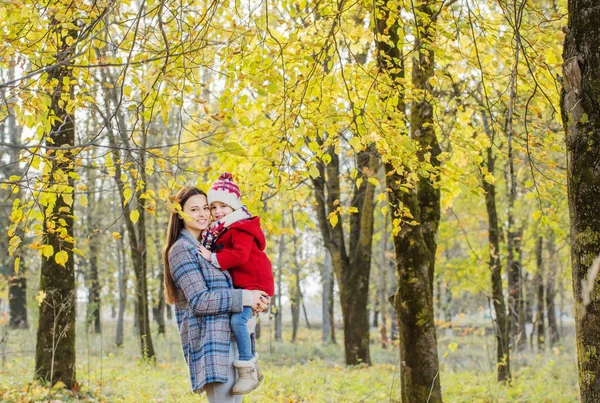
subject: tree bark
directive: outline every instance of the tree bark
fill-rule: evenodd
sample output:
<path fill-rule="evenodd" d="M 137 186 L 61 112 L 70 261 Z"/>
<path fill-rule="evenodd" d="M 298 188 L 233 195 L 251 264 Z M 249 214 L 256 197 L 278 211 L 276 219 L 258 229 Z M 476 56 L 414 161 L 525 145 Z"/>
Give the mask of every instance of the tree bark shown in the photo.
<path fill-rule="evenodd" d="M 65 151 L 62 158 L 54 160 L 45 184 L 51 193 L 66 188 L 70 190 L 57 193 L 55 202 L 47 202 L 44 211 L 44 244 L 52 246 L 55 254 L 49 258 L 42 258 L 40 288 L 46 295 L 40 306 L 35 359 L 35 377 L 51 384 L 62 381 L 69 390 L 76 386 L 76 361 L 75 338 L 76 296 L 74 264 L 72 244 L 66 242 L 62 235 L 73 237 L 74 216 L 72 210 L 74 181 L 68 174 L 74 170 L 75 155 Z M 73 86 L 63 86 L 63 82 L 72 79 L 71 57 L 75 49 L 67 41 L 77 38 L 77 32 L 72 29 L 64 29 L 61 23 L 52 17 L 50 31 L 57 41 L 56 63 L 48 72 L 48 83 L 56 80 L 57 84 L 50 96 L 51 102 L 48 115 L 56 117 L 47 136 L 49 145 L 56 147 L 75 145 L 75 127 L 72 113 L 67 112 L 68 101 L 73 99 Z M 67 260 L 62 266 L 55 258 L 59 252 L 66 252 Z M 59 169 L 63 174 L 58 173 Z"/>
<path fill-rule="evenodd" d="M 388 231 L 389 219 L 389 213 L 386 213 L 384 217 L 384 222 L 382 230 L 380 263 L 378 271 L 379 279 L 379 289 L 377 295 L 379 299 L 381 308 L 381 326 L 380 331 L 382 348 L 387 349 L 388 345 L 387 328 L 386 305 L 387 278 L 387 274 L 389 265 L 387 263 L 388 241 L 389 235 Z"/>
<path fill-rule="evenodd" d="M 278 258 L 277 269 L 277 293 L 274 298 L 275 304 L 275 340 L 282 341 L 282 307 L 281 303 L 282 289 L 282 279 L 283 257 L 285 249 L 285 237 L 283 233 L 280 235 L 279 244 Z M 285 228 L 285 221 L 283 215 L 282 216 L 281 228 Z"/>
<path fill-rule="evenodd" d="M 329 251 L 325 248 L 325 261 L 322 267 L 322 318 L 323 316 L 322 325 L 322 341 L 324 344 L 329 343 L 335 343 L 335 330 L 333 314 L 334 304 L 334 300 L 333 295 L 334 291 L 333 287 L 334 283 L 334 278 L 331 255 Z"/>
<path fill-rule="evenodd" d="M 583 403 L 600 401 L 600 283 L 590 269 L 600 253 L 600 171 L 598 164 L 600 149 L 600 54 L 597 47 L 600 42 L 600 6 L 596 0 L 568 0 L 568 24 L 563 53 L 563 91 L 561 99 L 562 118 L 566 134 L 568 195 L 571 224 L 571 246 L 572 280 L 574 297 L 580 396 Z"/>
<path fill-rule="evenodd" d="M 485 193 L 485 198 L 488 222 L 489 264 L 491 281 L 492 295 L 492 304 L 496 318 L 494 324 L 494 328 L 496 340 L 496 356 L 497 378 L 498 382 L 509 382 L 511 378 L 510 367 L 510 352 L 509 348 L 510 340 L 510 334 L 508 316 L 504 297 L 502 277 L 502 269 L 500 255 L 500 233 L 496 202 L 496 187 L 494 183 L 490 183 L 484 178 L 482 182 Z M 492 147 L 487 148 L 486 168 L 488 173 L 494 174 L 495 170 L 495 158 Z M 494 133 L 489 123 L 487 113 L 483 111 L 481 112 L 485 129 L 490 139 L 492 145 L 494 141 Z"/>
<path fill-rule="evenodd" d="M 100 310 L 101 306 L 100 295 L 100 287 L 98 271 L 98 240 L 96 235 L 93 231 L 95 226 L 93 217 L 94 215 L 95 197 L 91 190 L 95 188 L 93 181 L 88 176 L 88 190 L 87 195 L 88 199 L 87 212 L 87 218 L 88 230 L 92 232 L 89 238 L 89 253 L 88 262 L 89 264 L 87 276 L 88 296 L 87 315 L 86 316 L 88 328 L 92 326 L 95 333 L 101 333 L 101 325 Z"/>
<path fill-rule="evenodd" d="M 293 211 L 292 213 L 292 219 L 294 231 L 294 235 L 292 236 L 293 242 L 293 259 L 292 280 L 293 284 L 290 284 L 290 304 L 292 320 L 292 335 L 291 342 L 295 343 L 297 339 L 297 335 L 299 324 L 301 302 L 300 283 L 300 269 L 298 261 L 298 244 L 295 221 L 293 217 Z"/>
<path fill-rule="evenodd" d="M 119 193 L 119 199 L 121 203 L 125 225 L 135 277 L 135 294 L 137 303 L 135 305 L 135 325 L 139 335 L 140 352 L 145 359 L 153 360 L 155 356 L 150 326 L 148 297 L 147 274 L 146 234 L 144 200 L 139 196 L 145 192 L 146 184 L 144 152 L 141 152 L 138 161 L 139 167 L 138 171 L 141 179 L 135 187 L 135 196 L 126 201 L 124 190 L 132 185 L 129 180 L 122 177 L 128 177 L 123 171 L 121 153 L 114 131 L 109 102 L 111 99 L 117 109 L 114 114 L 123 145 L 126 149 L 131 150 L 129 145 L 125 119 L 122 113 L 118 110 L 119 106 L 117 91 L 108 91 L 103 118 L 107 128 L 107 133 L 114 165 L 114 177 Z M 143 123 L 141 130 L 142 135 L 140 147 L 145 150 L 147 133 Z M 132 209 L 138 209 L 139 215 L 137 223 L 130 220 Z M 103 71 L 103 81 L 108 81 L 113 79 L 108 73 Z"/>
<path fill-rule="evenodd" d="M 545 344 L 545 324 L 544 315 L 545 311 L 544 296 L 544 283 L 543 279 L 544 275 L 543 248 L 543 237 L 539 236 L 536 245 L 536 264 L 537 268 L 534 280 L 534 282 L 536 289 L 536 319 L 535 319 L 537 339 L 537 347 L 540 352 L 544 350 Z"/>
<path fill-rule="evenodd" d="M 21 264 L 17 273 L 14 269 L 16 256 L 6 256 L 6 248 L 4 248 L 1 257 L 7 264 L 7 272 L 1 274 L 7 274 L 9 281 L 9 290 L 8 294 L 9 310 L 9 327 L 12 329 L 27 329 L 29 326 L 27 310 L 27 283 L 25 273 L 25 265 Z M 6 100 L 7 112 L 7 116 L 5 120 L 5 124 L 0 123 L 0 132 L 3 142 L 20 146 L 21 142 L 22 128 L 16 125 L 16 118 L 14 114 L 14 106 L 15 100 L 11 97 L 7 97 L 2 90 L 1 97 Z M 14 175 L 22 176 L 23 172 L 19 165 L 19 148 L 15 147 L 8 147 L 7 153 L 9 156 L 9 162 L 0 168 L 3 178 L 9 178 Z M 14 58 L 10 58 L 8 70 L 8 81 L 13 81 L 15 74 L 15 63 Z M 21 229 L 17 228 L 13 234 L 22 237 L 23 234 Z M 10 216 L 9 211 L 2 219 L 2 227 L 4 230 L 4 220 Z M 16 198 L 20 198 L 20 188 L 15 195 Z M 8 136 L 5 142 L 4 135 Z M 6 243 L 8 246 L 8 238 Z"/>
<path fill-rule="evenodd" d="M 555 303 L 556 289 L 556 280 L 557 260 L 553 234 L 550 234 L 547 241 L 548 255 L 548 271 L 546 279 L 546 293 L 545 298 L 548 323 L 548 336 L 549 346 L 553 347 L 560 342 L 560 333 L 556 318 L 556 307 Z"/>
<path fill-rule="evenodd" d="M 156 266 L 157 268 L 157 277 L 159 281 L 158 288 L 155 293 L 156 299 L 153 305 L 153 317 L 158 326 L 158 334 L 165 334 L 166 329 L 165 318 L 165 308 L 166 306 L 164 296 L 164 273 L 162 269 L 162 259 L 161 236 L 160 223 L 157 216 L 154 222 L 154 238 L 157 260 Z"/>
<path fill-rule="evenodd" d="M 414 187 L 407 192 L 402 187 L 406 184 L 410 167 L 395 166 L 389 161 L 385 162 L 386 178 L 390 208 L 397 214 L 401 206 L 408 208 L 417 225 L 404 224 L 399 231 L 395 231 L 393 239 L 396 257 L 398 287 L 394 296 L 390 300 L 395 309 L 398 321 L 400 342 L 399 347 L 402 364 L 400 368 L 402 402 L 442 402 L 436 332 L 433 309 L 433 284 L 437 244 L 435 240 L 440 218 L 440 192 L 435 186 L 440 150 L 433 123 L 433 108 L 430 101 L 431 91 L 429 80 L 433 74 L 435 54 L 431 47 L 435 34 L 437 14 L 433 10 L 435 1 L 416 1 L 416 31 L 412 75 L 412 81 L 416 95 L 411 104 L 410 119 L 411 136 L 417 143 L 419 148 L 417 154 L 420 163 L 425 164 L 428 160 L 433 169 L 427 176 L 419 175 Z M 376 29 L 378 66 L 390 77 L 392 85 L 400 87 L 397 102 L 399 112 L 403 114 L 405 110 L 402 87 L 405 72 L 402 51 L 403 44 L 398 34 L 400 28 L 395 3 L 385 2 L 377 11 Z M 384 36 L 388 37 L 388 41 L 379 41 Z"/>
<path fill-rule="evenodd" d="M 127 275 L 126 260 L 125 243 L 123 237 L 118 240 L 117 256 L 118 278 L 119 300 L 117 322 L 115 337 L 115 345 L 120 348 L 123 345 L 124 337 L 124 317 L 127 299 Z"/>
<path fill-rule="evenodd" d="M 339 214 L 339 222 L 332 228 L 329 219 L 330 214 L 336 214 L 337 207 L 340 202 L 340 160 L 333 147 L 329 147 L 326 152 L 332 157 L 326 169 L 323 162 L 316 164 L 321 176 L 313 178 L 314 192 L 317 203 L 317 214 L 319 225 L 325 246 L 331 254 L 334 272 L 338 282 L 344 330 L 345 361 L 347 365 L 371 364 L 369 345 L 368 295 L 373 227 L 374 185 L 368 182 L 368 176 L 375 173 L 377 163 L 372 146 L 356 155 L 358 176 L 362 181 L 359 187 L 353 191 L 351 205 L 358 211 L 350 216 L 349 253 L 347 252 L 342 218 Z M 322 138 L 316 140 L 322 144 Z M 325 189 L 327 183 L 327 193 Z"/>

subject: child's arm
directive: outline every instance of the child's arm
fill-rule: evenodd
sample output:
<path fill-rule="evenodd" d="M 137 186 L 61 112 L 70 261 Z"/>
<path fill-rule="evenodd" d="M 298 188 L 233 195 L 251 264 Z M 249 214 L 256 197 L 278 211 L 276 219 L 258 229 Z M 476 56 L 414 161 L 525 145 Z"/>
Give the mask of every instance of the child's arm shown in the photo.
<path fill-rule="evenodd" d="M 235 231 L 237 232 L 233 240 L 231 249 L 223 249 L 215 255 L 218 264 L 216 266 L 224 270 L 245 264 L 249 260 L 252 247 L 255 241 L 254 236 L 244 231 Z"/>

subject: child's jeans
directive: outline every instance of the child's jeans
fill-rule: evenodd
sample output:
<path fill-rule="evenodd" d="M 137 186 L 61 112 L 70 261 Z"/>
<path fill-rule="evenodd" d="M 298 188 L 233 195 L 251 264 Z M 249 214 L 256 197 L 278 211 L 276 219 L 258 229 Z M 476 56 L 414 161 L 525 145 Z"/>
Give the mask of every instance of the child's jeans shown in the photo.
<path fill-rule="evenodd" d="M 241 312 L 232 314 L 231 319 L 231 327 L 235 337 L 239 353 L 239 360 L 244 361 L 249 361 L 254 357 L 253 353 L 251 337 L 247 326 L 248 320 L 252 318 L 253 314 L 253 310 L 251 307 L 245 306 Z"/>

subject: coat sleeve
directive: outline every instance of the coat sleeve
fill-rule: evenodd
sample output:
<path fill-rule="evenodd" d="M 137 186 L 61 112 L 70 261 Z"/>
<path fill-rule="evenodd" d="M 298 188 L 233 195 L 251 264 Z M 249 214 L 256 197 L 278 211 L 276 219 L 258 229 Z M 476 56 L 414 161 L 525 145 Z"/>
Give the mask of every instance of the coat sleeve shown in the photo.
<path fill-rule="evenodd" d="M 175 283 L 183 292 L 190 308 L 194 313 L 200 316 L 212 315 L 235 312 L 241 312 L 242 308 L 242 290 L 230 289 L 214 291 L 209 291 L 208 287 L 200 269 L 199 264 L 209 264 L 205 261 L 196 259 L 193 245 L 187 245 L 184 243 L 175 243 L 169 252 L 169 264 L 171 273 Z"/>
<path fill-rule="evenodd" d="M 253 244 L 255 240 L 254 236 L 244 231 L 235 231 L 235 234 L 232 234 L 232 249 L 224 249 L 216 254 L 216 258 L 219 264 L 218 266 L 223 270 L 227 270 L 234 267 L 240 266 L 248 262 Z"/>

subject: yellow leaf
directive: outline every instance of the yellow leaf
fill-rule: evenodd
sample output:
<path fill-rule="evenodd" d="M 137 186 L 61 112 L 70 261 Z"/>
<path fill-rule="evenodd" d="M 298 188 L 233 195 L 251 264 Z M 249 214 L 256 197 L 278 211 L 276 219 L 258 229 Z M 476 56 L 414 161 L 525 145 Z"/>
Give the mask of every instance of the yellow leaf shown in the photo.
<path fill-rule="evenodd" d="M 123 192 L 124 196 L 124 200 L 123 205 L 126 205 L 132 197 L 133 193 L 131 189 L 130 188 L 126 188 Z"/>
<path fill-rule="evenodd" d="M 44 245 L 42 249 L 42 255 L 47 258 L 48 258 L 54 254 L 54 250 L 52 245 Z"/>
<path fill-rule="evenodd" d="M 380 185 L 379 184 L 379 181 L 375 178 L 374 177 L 370 177 L 369 179 L 368 177 L 368 182 L 373 185 L 376 186 Z"/>
<path fill-rule="evenodd" d="M 132 212 L 131 210 L 130 217 L 131 221 L 135 224 L 138 221 L 139 217 L 140 214 L 138 210 L 133 210 Z"/>
<path fill-rule="evenodd" d="M 73 202 L 73 198 L 71 194 L 62 194 L 63 201 L 67 204 L 67 205 L 72 206 Z"/>
<path fill-rule="evenodd" d="M 495 177 L 490 173 L 486 173 L 484 177 L 485 181 L 491 184 L 494 184 L 496 181 Z"/>
<path fill-rule="evenodd" d="M 145 166 L 145 171 L 146 175 L 151 176 L 154 172 L 154 159 L 152 158 L 150 158 L 146 161 Z"/>
<path fill-rule="evenodd" d="M 538 220 L 541 216 L 541 211 L 538 210 L 534 212 L 533 215 L 534 220 Z"/>
<path fill-rule="evenodd" d="M 65 267 L 65 265 L 68 260 L 68 253 L 65 251 L 60 251 L 56 253 L 55 258 L 56 263 L 57 263 L 62 266 Z"/>
<path fill-rule="evenodd" d="M 87 195 L 84 194 L 79 197 L 79 202 L 82 207 L 86 207 L 88 204 L 88 199 Z"/>
<path fill-rule="evenodd" d="M 458 346 L 456 342 L 453 342 L 448 345 L 448 349 L 452 352 L 456 351 L 456 350 Z"/>
<path fill-rule="evenodd" d="M 113 238 L 117 240 L 120 239 L 121 239 L 121 237 L 120 233 L 116 232 L 112 232 L 112 234 Z"/>
<path fill-rule="evenodd" d="M 73 248 L 72 251 L 76 254 L 81 255 L 79 256 L 84 256 L 83 252 L 80 250 L 76 248 Z"/>
<path fill-rule="evenodd" d="M 311 166 L 309 169 L 309 173 L 311 177 L 316 178 L 318 178 L 320 176 L 320 172 L 319 171 L 315 166 Z"/>
<path fill-rule="evenodd" d="M 333 211 L 335 212 L 330 213 L 328 219 L 329 217 L 330 224 L 334 227 L 337 225 L 338 221 L 338 219 L 337 212 Z"/>
<path fill-rule="evenodd" d="M 14 273 L 17 274 L 19 273 L 20 257 L 17 257 L 14 262 Z"/>
<path fill-rule="evenodd" d="M 58 390 L 63 389 L 67 386 L 61 381 L 59 381 L 53 386 L 53 390 Z"/>
<path fill-rule="evenodd" d="M 45 299 L 47 294 L 42 290 L 41 289 L 35 298 L 37 301 L 39 305 L 41 305 Z"/>

